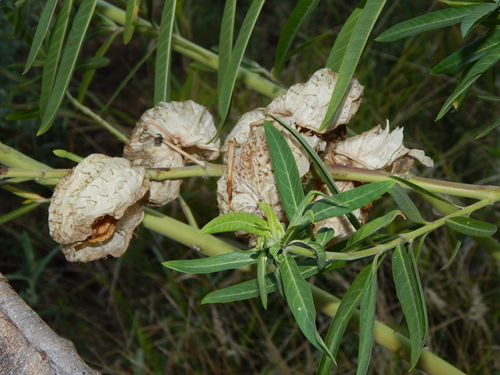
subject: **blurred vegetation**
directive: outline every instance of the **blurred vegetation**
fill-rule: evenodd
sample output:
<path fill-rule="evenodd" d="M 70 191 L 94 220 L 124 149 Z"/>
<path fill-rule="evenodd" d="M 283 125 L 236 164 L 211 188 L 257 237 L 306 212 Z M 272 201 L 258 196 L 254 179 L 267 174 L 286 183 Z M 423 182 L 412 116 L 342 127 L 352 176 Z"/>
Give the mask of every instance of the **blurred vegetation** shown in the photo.
<path fill-rule="evenodd" d="M 164 269 L 161 261 L 197 257 L 196 252 L 141 227 L 124 256 L 78 265 L 69 264 L 48 235 L 46 205 L 1 227 L 0 269 L 24 299 L 62 336 L 72 340 L 88 365 L 106 374 L 310 374 L 321 356 L 302 336 L 283 301 L 272 295 L 266 312 L 256 300 L 220 305 L 199 305 L 203 296 L 213 289 L 233 284 L 246 277 L 235 271 L 206 276 L 186 275 Z M 461 110 L 434 122 L 437 113 L 456 83 L 456 77 L 428 75 L 434 65 L 464 44 L 458 27 L 450 27 L 389 44 L 370 41 L 357 70 L 357 79 L 365 86 L 364 103 L 349 125 L 355 132 L 362 132 L 389 119 L 392 126 L 404 126 L 406 147 L 423 149 L 436 161 L 436 168 L 416 172 L 425 177 L 480 184 L 500 185 L 500 149 L 498 128 L 482 140 L 473 140 L 480 130 L 496 121 L 500 113 L 497 103 L 483 100 L 476 95 L 499 95 L 500 75 L 494 68 L 480 79 Z M 500 374 L 500 298 L 500 276 L 498 263 L 476 243 L 467 237 L 454 263 L 442 271 L 457 242 L 456 234 L 443 228 L 427 236 L 420 267 L 430 317 L 429 349 L 469 374 Z M 0 141 L 40 161 L 59 168 L 71 168 L 74 163 L 54 157 L 51 150 L 61 148 L 82 156 L 97 152 L 120 157 L 122 144 L 68 104 L 49 133 L 36 137 L 40 119 L 6 120 L 7 114 L 32 107 L 39 94 L 40 67 L 34 66 L 27 75 L 21 76 L 30 46 L 16 35 L 2 13 L 0 25 Z M 329 0 L 317 8 L 299 32 L 296 45 L 326 32 L 327 36 L 291 59 L 278 79 L 285 87 L 304 80 L 325 64 L 333 40 L 357 2 Z M 125 77 L 150 48 L 152 42 L 146 35 L 136 34 L 125 47 L 119 36 L 107 54 L 111 64 L 97 70 L 84 104 L 100 112 Z M 153 106 L 153 66 L 150 59 L 144 63 L 111 104 L 100 115 L 130 131 L 143 112 Z M 208 49 L 216 46 L 224 1 L 181 1 L 176 17 L 180 35 Z M 172 100 L 193 99 L 216 113 L 216 75 L 174 52 Z M 266 2 L 245 57 L 271 70 L 278 36 L 296 2 Z M 182 194 L 202 226 L 216 213 L 215 180 L 190 179 L 183 184 Z M 396 23 L 441 7 L 437 2 L 395 1 L 388 3 L 375 29 L 374 37 Z M 402 319 L 388 265 L 380 270 L 377 319 L 396 328 Z M 237 83 L 229 120 L 229 127 L 246 111 L 268 104 L 270 100 Z M 361 267 L 357 266 L 312 279 L 315 284 L 337 295 L 342 295 Z M 370 374 L 401 374 L 408 366 L 386 349 L 375 346 Z M 357 333 L 349 332 L 344 339 L 335 373 L 354 374 L 356 369 Z M 0 188 L 0 214 L 16 209 L 23 200 Z M 477 218 L 499 225 L 499 212 L 493 208 L 482 210 Z M 84 57 L 91 57 L 104 40 L 98 36 L 84 44 Z M 25 23 L 34 33 L 41 4 L 34 3 Z M 179 204 L 175 202 L 161 209 L 165 214 L 183 220 Z M 417 204 L 429 221 L 436 217 L 431 205 L 415 197 Z M 27 186 L 48 199 L 50 188 Z M 324 332 L 330 319 L 320 314 L 318 327 Z M 373 217 L 386 209 L 382 200 L 371 213 Z M 3 8 L 16 9 L 11 0 L 2 1 Z"/>

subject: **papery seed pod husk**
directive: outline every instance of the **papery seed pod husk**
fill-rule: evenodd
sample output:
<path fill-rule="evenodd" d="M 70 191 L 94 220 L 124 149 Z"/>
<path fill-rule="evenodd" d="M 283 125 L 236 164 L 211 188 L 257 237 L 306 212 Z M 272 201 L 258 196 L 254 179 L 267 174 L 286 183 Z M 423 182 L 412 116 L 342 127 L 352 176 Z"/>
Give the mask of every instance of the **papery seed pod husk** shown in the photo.
<path fill-rule="evenodd" d="M 322 134 L 330 132 L 338 126 L 343 124 L 347 124 L 357 111 L 362 100 L 363 87 L 357 80 L 353 78 L 349 89 L 339 107 L 340 109 L 339 114 L 327 128 L 321 131 L 319 129 L 326 115 L 333 91 L 339 75 L 327 68 L 318 71 L 305 83 L 299 83 L 294 85 L 285 93 L 274 99 L 265 110 L 270 114 L 281 119 L 287 123 Z"/>
<path fill-rule="evenodd" d="M 390 132 L 388 123 L 385 130 L 379 125 L 368 131 L 356 136 L 348 138 L 342 141 L 335 142 L 328 146 L 329 154 L 329 160 L 337 164 L 341 164 L 361 168 L 376 170 L 385 170 L 395 173 L 399 173 L 403 174 L 408 173 L 413 163 L 414 158 L 429 168 L 435 164 L 422 150 L 410 149 L 406 148 L 403 143 L 403 128 L 397 128 Z"/>
<path fill-rule="evenodd" d="M 131 162 L 123 158 L 114 158 L 100 154 L 92 154 L 80 163 L 61 180 L 55 189 L 49 209 L 49 226 L 51 237 L 62 245 L 62 249 L 68 260 L 85 262 L 104 257 L 108 255 L 119 256 L 125 252 L 134 228 L 142 221 L 142 208 L 137 202 L 144 196 L 149 187 L 148 180 L 145 175 L 145 169 L 140 167 L 132 167 Z M 89 243 L 92 250 L 79 253 Z M 136 204 L 136 208 L 130 208 Z"/>
<path fill-rule="evenodd" d="M 206 108 L 192 101 L 188 100 L 183 102 L 160 102 L 153 108 L 146 111 L 140 119 L 124 149 L 124 157 L 132 161 L 134 166 L 142 166 L 147 169 L 154 168 L 164 168 L 183 167 L 187 159 L 162 141 L 164 139 L 178 147 L 195 159 L 208 161 L 217 158 L 219 154 L 220 142 L 218 138 L 211 140 L 217 133 L 213 118 Z M 162 206 L 172 201 L 178 197 L 182 180 L 167 180 L 163 181 L 151 181 L 151 188 L 147 197 L 147 204 L 154 206 Z"/>
<path fill-rule="evenodd" d="M 264 217 L 264 214 L 258 206 L 256 202 L 264 202 L 271 205 L 280 220 L 285 221 L 286 217 L 277 188 L 271 159 L 266 139 L 264 130 L 262 126 L 254 126 L 251 130 L 245 143 L 235 151 L 232 172 L 232 181 L 230 181 L 230 196 L 228 196 L 228 181 L 229 171 L 228 169 L 218 181 L 217 196 L 220 213 L 223 214 L 230 212 L 244 212 L 253 214 L 260 217 Z"/>

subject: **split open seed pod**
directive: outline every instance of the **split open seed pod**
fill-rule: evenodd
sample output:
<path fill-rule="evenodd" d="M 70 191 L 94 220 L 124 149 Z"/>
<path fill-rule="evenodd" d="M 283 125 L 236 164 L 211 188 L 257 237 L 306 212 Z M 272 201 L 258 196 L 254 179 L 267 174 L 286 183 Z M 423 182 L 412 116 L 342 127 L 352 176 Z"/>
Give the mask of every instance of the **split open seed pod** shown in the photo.
<path fill-rule="evenodd" d="M 330 125 L 325 130 L 318 131 L 326 115 L 330 100 L 338 78 L 338 74 L 326 68 L 317 71 L 306 83 L 299 83 L 291 86 L 289 90 L 272 101 L 266 110 L 270 114 L 281 119 L 288 124 L 307 129 L 320 134 L 328 133 L 340 125 L 347 124 L 357 111 L 362 100 L 363 87 L 357 80 L 353 78 L 349 89 L 340 105 L 341 109 Z"/>
<path fill-rule="evenodd" d="M 408 173 L 415 159 L 419 161 L 427 167 L 433 167 L 434 163 L 422 150 L 412 149 L 406 148 L 403 143 L 403 128 L 397 128 L 391 132 L 388 123 L 385 130 L 379 125 L 368 131 L 356 136 L 348 138 L 342 141 L 337 141 L 328 146 L 329 153 L 328 160 L 337 164 L 349 165 L 354 167 L 375 170 L 385 170 L 395 173 Z"/>
<path fill-rule="evenodd" d="M 192 101 L 188 100 L 183 102 L 160 102 L 153 108 L 146 111 L 140 119 L 124 149 L 124 157 L 131 161 L 134 166 L 141 166 L 147 169 L 157 168 L 162 169 L 177 167 L 182 167 L 188 162 L 208 161 L 217 158 L 219 154 L 220 142 L 218 138 L 212 140 L 217 131 L 212 117 L 206 108 Z M 154 206 L 162 206 L 172 201 L 178 197 L 182 180 L 167 180 L 163 181 L 151 181 L 151 186 L 147 198 L 147 204 Z"/>
<path fill-rule="evenodd" d="M 121 256 L 126 250 L 134 230 L 141 222 L 144 214 L 139 200 L 143 197 L 149 187 L 144 168 L 138 167 L 132 167 L 128 160 L 121 158 L 114 158 L 99 154 L 92 154 L 80 163 L 62 179 L 56 187 L 49 209 L 49 224 L 50 234 L 54 240 L 61 244 L 61 248 L 68 261 L 75 262 L 87 262 L 111 255 L 115 257 Z"/>

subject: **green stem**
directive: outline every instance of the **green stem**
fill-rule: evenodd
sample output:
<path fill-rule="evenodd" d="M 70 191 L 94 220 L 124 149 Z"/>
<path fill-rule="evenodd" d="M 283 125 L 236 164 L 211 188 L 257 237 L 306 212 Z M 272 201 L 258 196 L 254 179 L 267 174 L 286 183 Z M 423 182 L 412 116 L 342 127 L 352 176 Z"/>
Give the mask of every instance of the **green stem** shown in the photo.
<path fill-rule="evenodd" d="M 173 50 L 191 58 L 217 71 L 219 62 L 218 55 L 195 44 L 185 39 L 179 35 L 174 34 L 172 38 L 172 46 Z M 240 67 L 238 71 L 238 79 L 246 85 L 263 94 L 271 98 L 275 97 L 286 92 L 286 89 L 263 77 L 244 68 Z M 121 25 L 125 24 L 125 11 L 103 0 L 98 0 L 97 7 L 100 13 L 111 19 Z M 158 38 L 158 33 L 148 21 L 138 18 L 137 21 L 137 31 L 145 33 L 154 38 Z"/>
<path fill-rule="evenodd" d="M 120 141 L 125 142 L 129 139 L 127 138 L 129 137 L 96 114 L 90 109 L 82 104 L 73 97 L 71 96 L 69 92 L 66 92 L 66 95 L 69 99 L 72 104 L 81 111 L 85 114 L 90 117 L 105 129 L 109 131 L 113 135 L 119 139 Z"/>
<path fill-rule="evenodd" d="M 434 193 L 478 199 L 491 198 L 496 201 L 500 200 L 500 187 L 494 186 L 484 186 L 460 183 L 416 177 L 412 175 L 392 174 L 387 172 L 354 168 L 331 163 L 327 163 L 326 166 L 334 179 L 343 180 L 347 180 L 365 182 L 374 182 L 388 180 L 392 180 L 391 176 L 402 178 L 423 188 Z M 409 188 L 403 184 L 402 187 Z"/>
<path fill-rule="evenodd" d="M 15 181 L 11 180 L 9 182 L 19 182 L 31 180 L 35 180 L 46 185 L 56 185 L 62 177 L 64 177 L 69 171 L 69 169 L 28 169 L 8 168 L 13 164 L 11 155 L 7 159 L 3 153 L 0 145 L 0 163 L 8 166 L 0 169 L 0 180 L 5 179 L 16 179 Z M 176 179 L 194 177 L 220 177 L 224 173 L 225 167 L 223 166 L 206 163 L 204 167 L 198 166 L 192 166 L 173 168 L 167 170 L 157 169 L 152 169 L 146 170 L 147 177 L 154 180 L 159 180 Z"/>

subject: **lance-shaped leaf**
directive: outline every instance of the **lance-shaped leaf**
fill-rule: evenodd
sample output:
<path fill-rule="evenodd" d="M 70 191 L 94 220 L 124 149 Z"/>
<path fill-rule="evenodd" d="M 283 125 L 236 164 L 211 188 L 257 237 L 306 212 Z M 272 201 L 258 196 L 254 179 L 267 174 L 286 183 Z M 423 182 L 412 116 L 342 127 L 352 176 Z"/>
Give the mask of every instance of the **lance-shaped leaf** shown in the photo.
<path fill-rule="evenodd" d="M 434 12 L 421 16 L 412 19 L 398 24 L 392 27 L 381 34 L 374 40 L 381 42 L 391 42 L 427 31 L 433 30 L 445 27 L 461 22 L 470 12 L 476 8 L 475 4 L 467 6 L 454 7 Z"/>
<path fill-rule="evenodd" d="M 264 220 L 252 214 L 240 212 L 235 212 L 222 215 L 215 218 L 205 225 L 200 232 L 204 234 L 238 231 L 242 231 L 253 234 L 265 236 L 269 236 L 271 232 L 268 223 Z"/>
<path fill-rule="evenodd" d="M 390 224 L 395 218 L 397 216 L 401 214 L 401 211 L 397 210 L 394 210 L 383 216 L 375 219 L 366 224 L 360 228 L 351 236 L 347 242 L 346 247 L 347 248 L 353 247 L 380 229 Z"/>
<path fill-rule="evenodd" d="M 483 57 L 474 64 L 461 81 L 453 93 L 446 101 L 436 118 L 437 121 L 444 116 L 451 108 L 456 99 L 463 93 L 470 88 L 479 77 L 488 69 L 500 60 L 500 44 L 497 44 L 490 49 Z"/>
<path fill-rule="evenodd" d="M 422 217 L 418 209 L 408 195 L 404 190 L 399 184 L 395 184 L 388 192 L 393 198 L 398 206 L 403 212 L 407 219 L 419 224 L 426 224 L 426 221 Z"/>
<path fill-rule="evenodd" d="M 285 233 L 284 229 L 270 204 L 262 202 L 257 202 L 259 207 L 262 209 L 267 218 L 268 227 L 271 233 L 271 237 L 277 242 L 280 242 L 283 237 Z"/>
<path fill-rule="evenodd" d="M 486 136 L 494 129 L 499 125 L 500 125 L 500 119 L 499 119 L 478 135 L 474 138 L 476 139 L 480 139 Z"/>
<path fill-rule="evenodd" d="M 316 317 L 316 311 L 311 290 L 308 284 L 301 275 L 300 271 L 293 257 L 284 252 L 280 267 L 282 280 L 286 298 L 291 311 L 301 330 L 308 340 L 317 348 L 321 350 L 328 355 L 332 355 L 328 351 L 328 349 L 319 335 L 316 329 L 315 321 Z"/>
<path fill-rule="evenodd" d="M 387 0 L 368 0 L 365 2 L 361 2 L 364 6 L 355 25 L 352 23 L 353 31 L 346 48 L 339 71 L 339 77 L 335 86 L 328 109 L 319 131 L 327 128 L 339 111 L 338 109 L 345 96 L 345 94 L 351 84 L 351 80 L 367 41 L 375 23 Z"/>
<path fill-rule="evenodd" d="M 493 235 L 497 230 L 496 226 L 485 222 L 473 219 L 466 217 L 455 217 L 446 219 L 446 224 L 452 229 L 458 232 L 469 236 L 484 237 L 488 237 Z"/>
<path fill-rule="evenodd" d="M 300 177 L 296 162 L 291 150 L 281 132 L 277 129 L 268 121 L 264 121 L 264 127 L 271 157 L 277 185 L 285 212 L 289 220 L 292 220 L 301 202 L 305 197 L 300 181 Z"/>
<path fill-rule="evenodd" d="M 164 5 L 158 39 L 155 73 L 154 96 L 154 101 L 155 105 L 160 102 L 166 102 L 170 100 L 170 76 L 171 54 L 172 37 L 176 4 L 176 0 L 165 0 Z"/>
<path fill-rule="evenodd" d="M 500 43 L 500 31 L 493 31 L 461 48 L 447 57 L 439 63 L 432 69 L 431 74 L 454 74 L 456 73 L 470 63 L 476 61 L 482 57 L 494 46 Z"/>
<path fill-rule="evenodd" d="M 312 203 L 309 207 L 313 212 L 315 222 L 346 214 L 371 202 L 387 192 L 395 183 L 394 181 L 380 181 L 355 188 L 333 196 L 334 198 L 343 203 L 346 207 L 337 206 L 324 199 Z"/>
<path fill-rule="evenodd" d="M 223 77 L 219 76 L 219 80 L 222 79 L 222 84 L 219 85 L 219 104 L 220 124 L 223 125 L 228 114 L 233 91 L 238 71 L 251 34 L 265 0 L 253 0 L 245 17 L 236 41 L 234 48 L 231 53 L 231 57 Z"/>
<path fill-rule="evenodd" d="M 358 366 L 356 375 L 364 375 L 367 373 L 370 362 L 372 351 L 374 335 L 375 311 L 377 288 L 378 255 L 374 260 L 365 284 L 365 287 L 362 292 L 360 304 L 360 316 L 359 339 Z"/>
<path fill-rule="evenodd" d="M 461 26 L 462 37 L 465 37 L 473 28 L 479 24 L 484 20 L 492 13 L 497 9 L 498 5 L 497 3 L 492 3 L 488 2 L 479 5 L 463 19 Z"/>
<path fill-rule="evenodd" d="M 26 64 L 23 74 L 27 73 L 31 66 L 38 53 L 47 33 L 50 24 L 54 13 L 55 8 L 57 4 L 57 0 L 48 0 L 44 7 L 35 33 Z"/>
<path fill-rule="evenodd" d="M 373 263 L 371 263 L 364 267 L 353 282 L 342 299 L 335 315 L 330 325 L 325 341 L 325 343 L 335 359 L 343 336 L 350 319 L 356 308 L 361 298 L 363 291 L 368 286 L 367 283 L 370 279 L 372 272 Z M 323 354 L 317 370 L 316 375 L 329 375 L 334 362 L 330 357 Z"/>
<path fill-rule="evenodd" d="M 140 0 L 128 0 L 126 8 L 125 20 L 123 34 L 123 40 L 124 44 L 128 44 L 133 34 L 135 27 L 135 25 L 138 15 Z"/>
<path fill-rule="evenodd" d="M 267 282 L 266 276 L 267 264 L 267 255 L 265 251 L 263 251 L 258 255 L 257 270 L 257 283 L 259 288 L 259 292 L 262 304 L 265 310 L 267 308 L 268 299 Z"/>
<path fill-rule="evenodd" d="M 427 333 L 427 314 L 425 308 L 420 280 L 415 272 L 416 268 L 415 259 L 412 252 L 408 252 L 400 243 L 396 248 L 393 254 L 392 261 L 393 276 L 396 288 L 397 295 L 401 305 L 408 327 L 411 345 L 411 356 L 410 365 L 412 369 L 419 360 L 422 347 L 425 341 Z"/>
<path fill-rule="evenodd" d="M 54 82 L 56 78 L 58 65 L 64 44 L 73 2 L 72 0 L 65 0 L 56 18 L 56 20 L 51 32 L 48 49 L 43 68 L 41 89 L 39 103 L 41 120 L 43 118 L 50 99 Z"/>
<path fill-rule="evenodd" d="M 273 73 L 276 77 L 282 71 L 287 57 L 288 52 L 299 29 L 305 19 L 317 5 L 318 0 L 300 0 L 294 9 L 291 15 L 288 19 L 280 35 L 276 49 L 276 55 Z"/>
<path fill-rule="evenodd" d="M 257 278 L 238 284 L 234 285 L 218 290 L 212 292 L 208 294 L 203 298 L 202 303 L 224 303 L 244 300 L 260 296 L 260 290 Z M 309 259 L 298 264 L 299 271 L 303 278 L 307 278 L 320 273 L 315 259 Z M 265 280 L 267 293 L 271 293 L 278 290 L 278 284 L 274 272 L 270 272 L 265 276 Z M 348 263 L 343 261 L 336 261 L 327 266 L 328 271 L 344 267 Z"/>
<path fill-rule="evenodd" d="M 161 263 L 166 267 L 180 272 L 194 274 L 204 274 L 234 269 L 248 265 L 257 263 L 257 252 L 253 249 L 251 250 L 244 250 L 231 253 L 217 255 L 205 258 L 186 260 L 180 260 L 168 261 Z"/>
<path fill-rule="evenodd" d="M 97 2 L 97 0 L 83 0 L 77 12 L 70 32 L 68 38 L 54 85 L 48 105 L 47 110 L 44 114 L 40 128 L 37 133 L 38 136 L 50 129 L 61 104 L 73 73 L 77 58 L 81 48 L 87 30 Z"/>

